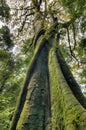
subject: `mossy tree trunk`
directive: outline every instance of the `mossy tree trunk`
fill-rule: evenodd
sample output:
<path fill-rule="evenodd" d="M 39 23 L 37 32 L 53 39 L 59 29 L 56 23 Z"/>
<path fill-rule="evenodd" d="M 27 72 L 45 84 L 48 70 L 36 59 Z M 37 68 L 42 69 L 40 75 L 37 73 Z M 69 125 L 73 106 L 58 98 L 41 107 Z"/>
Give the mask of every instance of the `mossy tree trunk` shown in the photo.
<path fill-rule="evenodd" d="M 59 48 L 55 47 L 55 43 L 56 43 L 54 36 L 52 36 L 46 37 L 46 33 L 44 36 L 40 36 L 40 37 L 37 42 L 36 49 L 35 47 L 34 55 L 31 61 L 29 68 L 23 88 L 20 95 L 19 99 L 14 116 L 12 122 L 10 130 L 85 130 L 86 128 L 86 109 L 85 111 L 86 105 L 86 101 L 79 87 L 77 87 L 77 84 L 74 79 L 64 60 L 60 51 Z M 72 83 L 71 81 L 70 83 L 67 77 L 71 76 Z"/>

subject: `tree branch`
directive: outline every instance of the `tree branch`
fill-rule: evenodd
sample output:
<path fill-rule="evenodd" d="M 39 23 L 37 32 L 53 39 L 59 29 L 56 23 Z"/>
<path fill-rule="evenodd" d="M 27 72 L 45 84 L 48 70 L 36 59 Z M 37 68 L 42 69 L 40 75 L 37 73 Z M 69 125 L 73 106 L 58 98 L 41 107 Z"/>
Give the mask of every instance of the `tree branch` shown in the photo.
<path fill-rule="evenodd" d="M 79 62 L 74 53 L 71 47 L 70 40 L 69 30 L 67 26 L 66 30 L 67 28 L 67 33 L 68 39 L 69 49 L 72 57 L 78 62 L 78 66 L 79 66 Z"/>
<path fill-rule="evenodd" d="M 72 50 L 73 52 L 76 46 L 76 37 L 74 24 L 72 24 L 73 37 L 74 41 L 74 46 Z"/>
<path fill-rule="evenodd" d="M 34 13 L 35 12 L 31 12 L 30 14 L 25 15 L 25 17 L 22 23 L 22 26 L 20 30 L 18 31 L 21 32 L 22 31 L 25 25 L 27 17 L 33 15 Z"/>

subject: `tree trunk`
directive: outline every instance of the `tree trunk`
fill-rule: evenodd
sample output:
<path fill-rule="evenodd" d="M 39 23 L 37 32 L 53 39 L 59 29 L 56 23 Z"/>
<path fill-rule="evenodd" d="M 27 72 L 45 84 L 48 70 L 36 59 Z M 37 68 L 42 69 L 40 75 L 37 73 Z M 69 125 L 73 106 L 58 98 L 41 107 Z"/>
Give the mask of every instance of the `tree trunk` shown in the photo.
<path fill-rule="evenodd" d="M 64 59 L 60 53 L 59 48 L 57 51 L 55 45 L 55 40 L 54 36 L 52 37 L 46 38 L 46 36 L 42 36 L 37 40 L 37 44 L 35 50 L 34 56 L 29 67 L 29 68 L 23 88 L 21 92 L 17 107 L 13 118 L 10 130 L 85 130 L 86 128 L 86 109 L 85 111 L 86 105 L 85 100 L 78 86 L 77 89 L 73 89 L 78 85 L 75 85 L 75 81 L 65 62 L 63 66 L 62 60 L 62 58 L 64 62 Z M 67 77 L 66 73 L 71 75 L 71 76 L 72 84 Z M 78 95 L 79 96 L 81 97 L 79 99 Z M 66 70 L 65 68 L 66 65 Z"/>

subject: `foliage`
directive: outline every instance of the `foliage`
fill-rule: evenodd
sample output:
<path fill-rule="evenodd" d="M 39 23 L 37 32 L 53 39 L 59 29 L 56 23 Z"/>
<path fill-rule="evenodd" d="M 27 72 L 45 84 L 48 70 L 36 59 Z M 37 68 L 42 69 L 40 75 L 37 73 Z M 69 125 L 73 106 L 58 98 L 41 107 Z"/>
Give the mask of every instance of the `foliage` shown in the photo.
<path fill-rule="evenodd" d="M 13 46 L 12 37 L 12 36 L 8 27 L 7 26 L 3 26 L 0 30 L 1 38 L 0 47 L 7 48 L 5 49 L 10 48 Z"/>
<path fill-rule="evenodd" d="M 3 21 L 3 19 L 7 21 L 9 20 L 10 16 L 10 9 L 7 3 L 6 4 L 6 0 L 0 0 L 0 19 L 2 19 Z"/>
<path fill-rule="evenodd" d="M 73 19 L 76 19 L 82 16 L 85 10 L 86 6 L 86 4 L 84 0 L 79 1 L 79 0 L 74 1 L 76 0 L 61 0 L 61 1 L 63 5 L 63 6 L 67 7 L 70 14 Z"/>

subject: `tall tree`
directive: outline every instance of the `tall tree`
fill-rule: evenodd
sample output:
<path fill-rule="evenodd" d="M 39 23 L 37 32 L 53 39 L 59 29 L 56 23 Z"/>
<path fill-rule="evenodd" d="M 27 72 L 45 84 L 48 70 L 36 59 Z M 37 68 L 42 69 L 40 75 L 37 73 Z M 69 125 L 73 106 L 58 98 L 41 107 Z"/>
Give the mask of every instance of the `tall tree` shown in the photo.
<path fill-rule="evenodd" d="M 79 24 L 80 24 L 82 16 L 84 17 L 84 7 L 86 6 L 81 7 L 81 1 L 68 1 L 70 0 L 64 1 L 65 0 L 57 1 L 52 1 L 52 2 L 44 0 L 45 1 L 39 0 L 33 0 L 29 2 L 29 6 L 23 7 L 23 11 L 25 10 L 24 14 L 25 18 L 22 24 L 21 32 L 24 28 L 27 21 L 27 17 L 30 16 L 32 17 L 34 32 L 34 36 L 32 44 L 34 44 L 34 55 L 32 59 L 31 60 L 29 67 L 23 87 L 19 96 L 19 98 L 13 118 L 11 125 L 10 130 L 55 130 L 85 130 L 86 128 L 86 100 L 79 87 L 69 69 L 68 65 L 67 65 L 63 56 L 63 52 L 61 52 L 60 45 L 60 41 L 62 33 L 66 33 L 68 37 L 68 43 L 71 56 L 72 57 L 77 61 L 79 61 L 78 60 L 75 55 L 74 51 L 76 47 L 76 37 L 78 33 L 78 31 L 76 27 L 77 26 L 77 22 L 78 18 L 80 20 Z M 69 38 L 73 33 L 73 39 Z M 74 41 L 74 44 L 70 45 L 72 40 Z M 26 0 L 24 2 L 28 3 L 26 1 Z M 67 17 L 67 22 L 66 20 Z M 71 32 L 72 29 L 72 34 Z"/>

